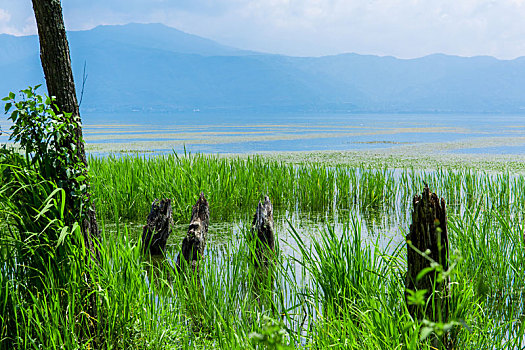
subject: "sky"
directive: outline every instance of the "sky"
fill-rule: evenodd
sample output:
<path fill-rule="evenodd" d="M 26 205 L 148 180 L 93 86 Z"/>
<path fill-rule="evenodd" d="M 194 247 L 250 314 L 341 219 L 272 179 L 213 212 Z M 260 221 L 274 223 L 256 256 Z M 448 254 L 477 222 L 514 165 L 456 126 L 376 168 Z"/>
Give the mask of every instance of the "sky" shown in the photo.
<path fill-rule="evenodd" d="M 511 59 L 525 55 L 525 0 L 61 0 L 67 30 L 86 30 L 102 24 L 149 23 L 160 23 L 231 46 L 244 49 L 298 56 L 318 56 L 352 52 L 363 54 L 388 55 L 404 58 L 413 58 L 435 53 L 441 53 L 465 56 L 488 55 L 503 59 Z M 0 33 L 19 35 L 36 34 L 36 28 L 30 0 L 0 0 Z"/>

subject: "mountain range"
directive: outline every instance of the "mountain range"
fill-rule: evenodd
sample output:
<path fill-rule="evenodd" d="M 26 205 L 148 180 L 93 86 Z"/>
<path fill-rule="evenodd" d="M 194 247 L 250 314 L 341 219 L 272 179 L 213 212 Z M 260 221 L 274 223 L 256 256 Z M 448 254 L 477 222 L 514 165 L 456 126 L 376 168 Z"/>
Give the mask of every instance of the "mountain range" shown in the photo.
<path fill-rule="evenodd" d="M 489 56 L 465 57 L 436 54 L 414 59 L 361 55 L 353 53 L 320 57 L 295 57 L 255 52 L 233 48 L 159 24 L 103 25 L 87 31 L 69 31 L 68 37 L 78 95 L 83 89 L 81 110 L 92 112 L 125 112 L 129 111 L 162 112 L 204 111 L 229 112 L 320 112 L 429 113 L 433 112 L 456 113 L 521 113 L 525 111 L 525 57 L 509 60 L 500 60 Z M 44 79 L 39 59 L 38 36 L 13 36 L 2 34 L 0 38 L 0 97 L 29 86 L 43 83 Z"/>

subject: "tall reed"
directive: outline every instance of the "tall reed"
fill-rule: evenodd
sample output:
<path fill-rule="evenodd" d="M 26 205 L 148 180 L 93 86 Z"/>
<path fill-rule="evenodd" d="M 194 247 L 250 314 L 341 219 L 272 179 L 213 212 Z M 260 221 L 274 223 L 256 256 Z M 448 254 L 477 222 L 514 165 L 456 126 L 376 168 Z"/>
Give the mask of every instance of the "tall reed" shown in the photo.
<path fill-rule="evenodd" d="M 434 170 L 329 167 L 322 165 L 295 165 L 267 160 L 261 157 L 229 158 L 202 155 L 180 156 L 174 154 L 157 158 L 131 157 L 90 158 L 99 215 L 116 231 L 105 230 L 101 239 L 100 263 L 87 265 L 84 250 L 75 244 L 80 230 L 60 224 L 61 192 L 57 186 L 33 176 L 20 178 L 32 185 L 17 192 L 33 202 L 21 213 L 15 197 L 1 197 L 2 210 L 0 268 L 1 348 L 221 348 L 227 349 L 296 348 L 431 349 L 431 333 L 445 333 L 457 349 L 513 349 L 525 346 L 523 319 L 524 312 L 525 255 L 522 234 L 525 197 L 523 177 L 509 173 L 491 173 L 480 170 Z M 252 260 L 249 227 L 239 227 L 237 236 L 229 237 L 219 245 L 209 245 L 201 265 L 200 279 L 177 274 L 172 266 L 180 245 L 171 246 L 165 258 L 159 261 L 142 256 L 137 241 L 119 220 L 144 220 L 153 197 L 172 197 L 176 217 L 186 220 L 194 196 L 203 190 L 211 203 L 212 221 L 231 220 L 249 223 L 249 218 L 261 194 L 270 193 L 277 215 L 285 216 L 298 211 L 340 213 L 336 227 L 329 220 L 321 230 L 291 227 L 288 242 L 281 240 L 281 253 L 277 254 L 270 272 L 259 272 Z M 412 319 L 406 308 L 404 282 L 406 264 L 403 227 L 407 230 L 411 196 L 419 191 L 424 181 L 445 197 L 449 210 L 449 235 L 452 254 L 450 320 L 446 325 Z M 364 224 L 372 236 L 390 217 L 396 217 L 396 230 L 386 242 L 364 236 Z M 37 276 L 39 288 L 30 287 L 33 270 L 21 264 L 23 249 L 40 255 Z M 16 220 L 16 215 L 37 220 L 34 227 L 5 227 L 6 220 Z M 97 318 L 87 317 L 88 298 L 95 295 Z M 90 289 L 86 283 L 86 274 L 92 276 Z M 277 231 L 277 235 L 284 238 L 287 232 Z M 2 182 L 3 188 L 15 184 Z M 84 332 L 92 326 L 94 333 Z"/>

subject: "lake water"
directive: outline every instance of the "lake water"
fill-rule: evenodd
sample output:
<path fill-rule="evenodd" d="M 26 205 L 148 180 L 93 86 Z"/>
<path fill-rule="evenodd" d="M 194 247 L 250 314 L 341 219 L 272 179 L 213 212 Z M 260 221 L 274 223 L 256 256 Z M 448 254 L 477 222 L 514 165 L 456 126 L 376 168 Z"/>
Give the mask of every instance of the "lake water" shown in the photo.
<path fill-rule="evenodd" d="M 89 152 L 103 154 L 114 152 L 136 152 L 161 153 L 175 151 L 214 153 L 242 153 L 300 151 L 342 151 L 412 149 L 425 146 L 427 150 L 454 153 L 525 154 L 525 115 L 515 115 L 429 114 L 297 114 L 292 113 L 258 114 L 196 112 L 183 114 L 147 114 L 135 112 L 121 113 L 87 113 L 83 114 L 84 134 Z M 0 120 L 0 126 L 5 133 L 9 126 L 4 116 Z M 7 142 L 7 136 L 4 132 L 0 137 L 0 142 Z"/>

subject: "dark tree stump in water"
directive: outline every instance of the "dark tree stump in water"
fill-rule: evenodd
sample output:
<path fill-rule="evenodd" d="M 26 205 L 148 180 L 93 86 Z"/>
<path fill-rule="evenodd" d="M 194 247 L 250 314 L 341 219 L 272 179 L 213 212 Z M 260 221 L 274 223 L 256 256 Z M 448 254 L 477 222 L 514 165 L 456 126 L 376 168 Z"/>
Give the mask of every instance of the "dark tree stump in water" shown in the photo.
<path fill-rule="evenodd" d="M 432 261 L 441 265 L 444 271 L 448 270 L 449 248 L 445 202 L 442 197 L 440 201 L 437 195 L 429 191 L 428 185 L 426 183 L 422 196 L 416 195 L 413 199 L 412 224 L 410 226 L 410 231 L 407 237 L 407 264 L 406 289 L 414 291 L 426 289 L 425 299 L 426 307 L 407 303 L 409 312 L 416 319 L 425 318 L 434 322 L 447 322 L 448 316 L 448 278 L 438 282 L 438 272 L 431 270 L 417 280 L 418 274 L 423 270 L 431 267 Z M 405 297 L 409 295 L 406 291 Z M 433 293 L 435 285 L 435 293 Z"/>
<path fill-rule="evenodd" d="M 183 263 L 180 259 L 184 259 L 187 265 L 191 267 L 192 271 L 198 271 L 199 266 L 198 265 L 200 257 L 203 256 L 206 243 L 209 221 L 209 206 L 207 201 L 205 198 L 203 193 L 201 193 L 199 198 L 196 203 L 192 208 L 192 212 L 191 221 L 188 229 L 187 236 L 183 239 L 181 252 L 177 258 L 176 266 L 180 272 Z"/>
<path fill-rule="evenodd" d="M 268 196 L 265 196 L 264 203 L 259 202 L 252 223 L 252 233 L 254 237 L 256 232 L 256 238 L 255 247 L 257 260 L 256 261 L 257 265 L 263 264 L 267 266 L 271 255 L 273 255 L 275 248 L 273 212 L 273 208 Z"/>
<path fill-rule="evenodd" d="M 152 204 L 151 210 L 147 218 L 147 224 L 143 227 L 142 242 L 142 249 L 145 254 L 148 250 L 153 255 L 159 255 L 164 253 L 167 240 L 172 231 L 173 222 L 172 215 L 171 199 L 164 199 L 159 202 L 159 200 L 155 199 Z"/>

